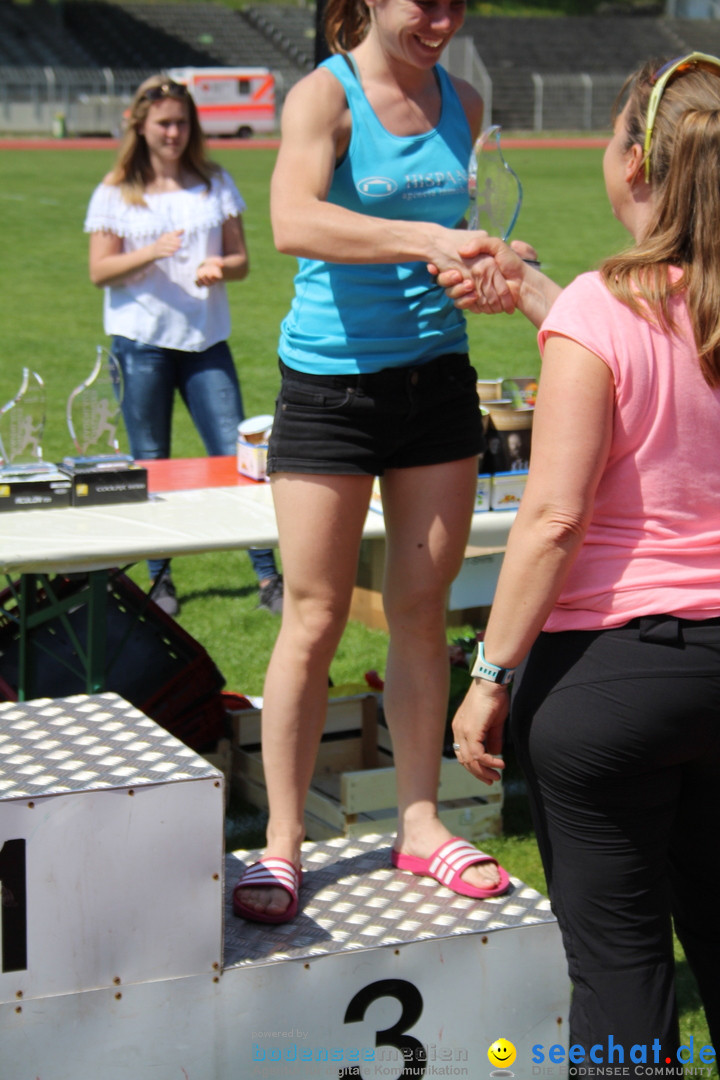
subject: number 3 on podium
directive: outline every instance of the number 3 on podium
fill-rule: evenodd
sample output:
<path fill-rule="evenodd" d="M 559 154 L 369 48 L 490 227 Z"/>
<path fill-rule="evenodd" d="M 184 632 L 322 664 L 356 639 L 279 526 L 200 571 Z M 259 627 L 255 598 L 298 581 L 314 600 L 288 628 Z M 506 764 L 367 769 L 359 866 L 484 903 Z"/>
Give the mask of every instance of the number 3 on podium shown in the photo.
<path fill-rule="evenodd" d="M 399 1050 L 405 1065 L 397 1080 L 425 1075 L 427 1057 L 425 1049 L 420 1041 L 406 1033 L 420 1018 L 423 1008 L 422 996 L 415 985 L 406 980 L 396 979 L 384 979 L 372 983 L 357 993 L 348 1006 L 344 1020 L 345 1024 L 362 1021 L 369 1005 L 381 997 L 393 997 L 402 1004 L 402 1014 L 396 1024 L 384 1030 L 376 1032 L 375 1047 L 390 1046 Z M 359 1071 L 349 1068 L 339 1072 L 339 1080 L 359 1075 Z"/>

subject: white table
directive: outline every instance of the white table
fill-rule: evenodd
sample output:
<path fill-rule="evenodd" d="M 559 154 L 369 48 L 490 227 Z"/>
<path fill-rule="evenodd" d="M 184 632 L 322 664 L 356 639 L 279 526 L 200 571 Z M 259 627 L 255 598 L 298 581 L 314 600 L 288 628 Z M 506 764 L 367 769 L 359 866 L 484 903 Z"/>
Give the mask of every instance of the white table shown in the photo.
<path fill-rule="evenodd" d="M 152 493 L 147 502 L 88 507 L 0 512 L 0 573 L 21 579 L 16 594 L 20 642 L 18 693 L 21 701 L 32 697 L 33 650 L 31 644 L 33 629 L 86 601 L 88 608 L 87 654 L 82 658 L 88 694 L 104 689 L 107 570 L 146 559 L 255 547 L 275 547 L 279 540 L 269 484 L 243 484 L 225 487 L 205 487 Z M 488 548 L 504 548 L 514 512 L 474 514 L 469 543 Z M 88 584 L 82 592 L 61 600 L 53 595 L 49 574 L 88 573 Z M 369 511 L 363 533 L 365 539 L 384 538 L 383 515 Z M 39 585 L 51 598 L 50 606 L 37 607 L 36 599 Z"/>
<path fill-rule="evenodd" d="M 167 557 L 222 550 L 277 546 L 278 534 L 269 485 L 261 484 L 249 486 L 209 488 L 153 494 L 146 502 L 91 507 L 17 511 L 0 514 L 0 572 L 11 574 L 91 571 L 154 557 Z M 514 511 L 474 514 L 469 543 L 482 547 L 504 547 L 515 515 Z M 367 539 L 384 537 L 383 515 L 369 511 L 362 535 Z"/>

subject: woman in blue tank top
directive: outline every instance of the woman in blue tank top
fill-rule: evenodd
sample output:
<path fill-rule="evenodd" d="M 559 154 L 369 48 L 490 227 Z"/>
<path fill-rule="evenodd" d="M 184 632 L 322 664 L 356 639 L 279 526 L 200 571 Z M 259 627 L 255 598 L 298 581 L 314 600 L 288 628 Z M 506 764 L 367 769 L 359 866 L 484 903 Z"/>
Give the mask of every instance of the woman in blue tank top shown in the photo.
<path fill-rule="evenodd" d="M 265 857 L 245 872 L 234 892 L 234 912 L 255 921 L 286 922 L 298 912 L 304 804 L 325 719 L 329 666 L 348 618 L 362 530 L 375 476 L 380 477 L 387 536 L 384 603 L 390 635 L 384 702 L 395 754 L 399 824 L 390 859 L 398 869 L 431 876 L 460 894 L 480 898 L 499 895 L 508 888 L 508 874 L 491 858 L 451 834 L 438 818 L 436 801 L 448 695 L 449 670 L 445 632 L 446 593 L 461 566 L 472 513 L 482 440 L 475 374 L 468 360 L 464 317 L 430 275 L 427 266 L 473 274 L 459 253 L 469 236 L 458 228 L 468 207 L 467 165 L 482 119 L 482 101 L 472 87 L 437 67 L 437 58 L 464 20 L 465 0 L 330 0 L 326 10 L 326 37 L 335 55 L 290 90 L 283 113 L 282 142 L 272 182 L 272 217 L 276 247 L 299 258 L 294 301 L 282 326 L 279 350 L 282 381 L 268 457 L 279 532 L 285 587 L 283 621 L 266 677 L 263 711 L 263 757 L 270 809 Z M 494 283 L 499 304 L 513 310 L 509 290 L 499 273 Z"/>

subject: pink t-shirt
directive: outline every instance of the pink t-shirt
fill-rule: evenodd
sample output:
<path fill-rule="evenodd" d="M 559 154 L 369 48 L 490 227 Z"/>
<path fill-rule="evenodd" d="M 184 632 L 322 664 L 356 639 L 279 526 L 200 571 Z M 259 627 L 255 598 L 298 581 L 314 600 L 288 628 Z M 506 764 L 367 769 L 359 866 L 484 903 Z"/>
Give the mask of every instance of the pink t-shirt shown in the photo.
<path fill-rule="evenodd" d="M 592 519 L 584 542 L 556 606 L 544 629 L 552 631 L 618 626 L 637 616 L 666 613 L 692 619 L 720 616 L 720 389 L 710 389 L 702 376 L 685 303 L 681 297 L 674 297 L 669 308 L 678 332 L 672 336 L 637 315 L 611 295 L 597 272 L 581 275 L 557 299 L 539 331 L 541 354 L 551 332 L 570 338 L 602 359 L 611 371 L 615 385 L 613 436 L 609 459 L 597 491 Z"/>

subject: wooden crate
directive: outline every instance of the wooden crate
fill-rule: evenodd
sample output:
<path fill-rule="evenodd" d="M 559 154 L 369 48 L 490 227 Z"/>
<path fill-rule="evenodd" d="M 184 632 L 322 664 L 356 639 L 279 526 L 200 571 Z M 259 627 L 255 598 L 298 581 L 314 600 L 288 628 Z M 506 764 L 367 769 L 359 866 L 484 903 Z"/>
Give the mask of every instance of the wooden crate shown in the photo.
<path fill-rule="evenodd" d="M 486 622 L 505 548 L 468 546 L 465 551 L 463 567 L 449 592 L 446 626 L 482 625 Z M 357 576 L 351 602 L 350 617 L 372 628 L 387 630 L 388 626 L 383 607 L 382 593 L 385 553 L 385 538 L 376 538 L 361 541 Z"/>
<path fill-rule="evenodd" d="M 374 694 L 330 700 L 315 771 L 305 807 L 305 826 L 308 839 L 321 840 L 336 836 L 359 836 L 371 833 L 391 833 L 397 829 L 395 775 L 389 731 L 379 720 L 377 700 Z M 480 784 L 454 759 L 442 758 L 438 793 L 440 817 L 452 833 L 475 842 L 502 832 L 502 786 L 500 782 L 488 787 Z M 260 710 L 245 710 L 233 714 L 233 788 L 252 805 L 267 808 L 267 796 L 260 750 Z"/>

